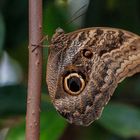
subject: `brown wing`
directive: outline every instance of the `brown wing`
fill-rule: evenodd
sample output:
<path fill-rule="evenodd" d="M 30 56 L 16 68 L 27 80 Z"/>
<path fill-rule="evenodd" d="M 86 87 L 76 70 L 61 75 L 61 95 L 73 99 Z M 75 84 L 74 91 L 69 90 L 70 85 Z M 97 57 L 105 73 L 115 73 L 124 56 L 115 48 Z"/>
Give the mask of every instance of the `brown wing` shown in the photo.
<path fill-rule="evenodd" d="M 96 28 L 89 28 L 80 30 L 66 34 L 61 30 L 57 31 L 53 37 L 47 66 L 47 82 L 50 95 L 53 103 L 57 111 L 71 123 L 87 126 L 95 120 L 99 118 L 104 107 L 108 102 L 116 87 L 118 83 L 122 81 L 126 77 L 130 76 L 140 71 L 140 37 L 130 32 L 119 29 L 98 27 Z"/>

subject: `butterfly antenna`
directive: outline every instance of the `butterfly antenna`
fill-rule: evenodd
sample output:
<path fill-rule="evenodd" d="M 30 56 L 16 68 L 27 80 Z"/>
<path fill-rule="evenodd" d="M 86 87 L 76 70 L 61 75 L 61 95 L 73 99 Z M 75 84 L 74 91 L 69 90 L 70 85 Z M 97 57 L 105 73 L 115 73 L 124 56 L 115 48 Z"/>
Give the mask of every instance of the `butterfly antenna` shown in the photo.
<path fill-rule="evenodd" d="M 72 23 L 74 21 L 85 14 L 87 12 L 85 12 L 80 15 L 74 18 L 68 22 L 66 23 L 68 24 Z"/>
<path fill-rule="evenodd" d="M 87 7 L 87 4 L 84 5 L 75 12 L 74 12 L 70 18 L 71 19 L 84 8 Z"/>
<path fill-rule="evenodd" d="M 88 6 L 88 4 L 83 5 L 81 8 L 80 8 L 70 17 L 70 21 L 67 22 L 67 24 L 73 23 L 72 22 L 80 17 L 86 13 L 84 13 L 82 14 L 77 17 L 74 18 L 72 17 L 76 16 L 76 14 L 80 12 L 82 10 L 84 10 L 82 9 Z"/>

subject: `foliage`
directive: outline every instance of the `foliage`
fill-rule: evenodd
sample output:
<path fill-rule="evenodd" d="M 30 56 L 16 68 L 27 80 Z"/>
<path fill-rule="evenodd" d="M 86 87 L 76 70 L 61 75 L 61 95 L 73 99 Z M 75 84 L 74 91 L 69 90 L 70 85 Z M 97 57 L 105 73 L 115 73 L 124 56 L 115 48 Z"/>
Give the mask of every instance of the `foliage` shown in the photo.
<path fill-rule="evenodd" d="M 43 83 L 43 87 L 41 111 L 41 140 L 53 140 L 62 139 L 60 140 L 68 139 L 66 140 L 73 139 L 88 140 L 92 139 L 97 140 L 115 140 L 138 139 L 140 136 L 140 88 L 139 84 L 140 82 L 140 75 L 136 73 L 136 75 L 132 77 L 127 79 L 119 85 L 112 98 L 110 103 L 106 106 L 104 110 L 101 118 L 90 126 L 85 128 L 72 125 L 68 124 L 62 117 L 60 117 L 54 109 L 49 99 L 46 87 L 45 77 Z M 7 85 L 0 85 L 0 140 L 3 128 L 10 128 L 6 136 L 6 140 L 23 140 L 25 137 L 25 117 L 26 105 L 27 83 L 28 59 L 27 61 L 28 53 L 27 43 L 28 37 L 28 21 L 27 10 L 28 6 L 27 1 L 24 0 L 20 1 L 16 0 L 11 2 L 10 0 L 1 0 L 0 3 L 0 67 L 0 74 L 1 72 L 1 67 L 2 55 L 5 51 L 18 63 L 22 70 L 23 75 L 22 81 L 15 82 L 17 84 Z M 100 0 L 91 0 L 88 9 L 84 18 L 83 27 L 98 26 L 107 26 L 126 29 L 135 33 L 140 34 L 140 16 L 139 12 L 140 6 L 140 0 L 108 0 L 104 1 Z M 43 13 L 44 18 L 43 29 L 44 34 L 48 34 L 50 39 L 55 30 L 58 27 L 62 27 L 66 32 L 71 31 L 77 28 L 73 23 L 67 24 L 70 19 L 69 12 L 68 8 L 71 0 L 48 0 L 44 2 L 44 9 Z M 47 52 L 47 47 L 44 50 L 44 58 L 46 64 Z M 46 67 L 44 63 L 44 78 L 45 76 L 45 69 Z M 9 79 L 13 77 L 10 75 Z M 82 8 L 82 3 L 78 2 L 80 3 Z M 1 82 L 2 80 L 0 75 Z"/>

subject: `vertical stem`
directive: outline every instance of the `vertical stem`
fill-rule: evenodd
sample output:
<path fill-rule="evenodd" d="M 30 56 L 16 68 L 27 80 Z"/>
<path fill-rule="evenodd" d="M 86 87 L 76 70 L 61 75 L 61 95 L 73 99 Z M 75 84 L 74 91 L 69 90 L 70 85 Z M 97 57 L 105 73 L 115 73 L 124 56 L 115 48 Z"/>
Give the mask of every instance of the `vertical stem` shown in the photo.
<path fill-rule="evenodd" d="M 39 140 L 40 132 L 40 103 L 41 93 L 42 75 L 42 48 L 40 47 L 38 47 L 32 52 L 35 46 L 33 45 L 40 45 L 40 41 L 42 37 L 42 0 L 29 0 L 29 64 L 28 83 L 28 92 L 27 103 L 26 122 L 26 140 Z"/>

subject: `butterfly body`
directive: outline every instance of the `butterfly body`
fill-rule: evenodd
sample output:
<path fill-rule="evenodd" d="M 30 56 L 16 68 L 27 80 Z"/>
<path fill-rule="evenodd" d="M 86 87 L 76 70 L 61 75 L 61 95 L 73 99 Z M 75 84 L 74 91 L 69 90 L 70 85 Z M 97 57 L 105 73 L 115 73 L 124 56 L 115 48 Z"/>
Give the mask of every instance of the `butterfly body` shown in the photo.
<path fill-rule="evenodd" d="M 49 93 L 52 101 L 57 111 L 71 123 L 87 126 L 95 120 L 99 118 L 104 107 L 110 99 L 119 82 L 121 82 L 124 78 L 132 75 L 140 71 L 140 38 L 138 35 L 119 29 L 109 28 L 98 27 L 92 28 L 83 29 L 73 32 L 65 34 L 62 29 L 58 29 L 54 35 L 51 42 L 50 47 L 50 52 L 48 60 L 47 69 L 47 81 Z"/>

